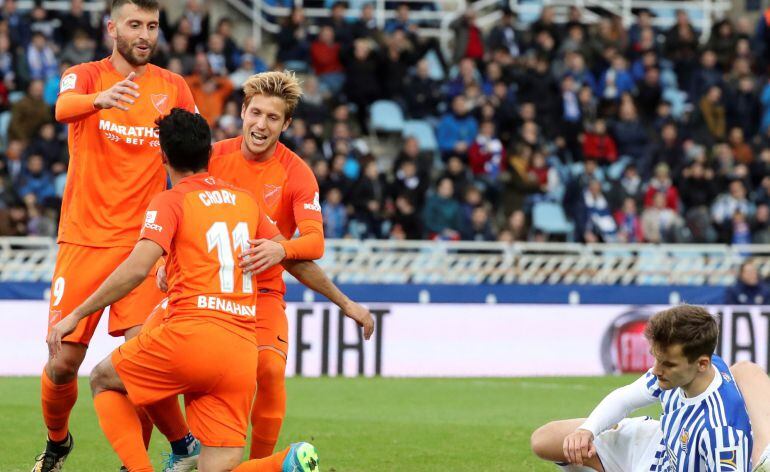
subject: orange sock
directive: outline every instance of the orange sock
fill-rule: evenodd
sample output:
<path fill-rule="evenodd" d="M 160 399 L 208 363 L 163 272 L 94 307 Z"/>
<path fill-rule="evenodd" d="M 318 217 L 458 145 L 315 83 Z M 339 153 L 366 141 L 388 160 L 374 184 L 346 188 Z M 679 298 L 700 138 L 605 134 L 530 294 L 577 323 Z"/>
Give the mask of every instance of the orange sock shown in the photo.
<path fill-rule="evenodd" d="M 134 406 L 125 394 L 113 391 L 104 391 L 94 396 L 94 405 L 101 429 L 124 465 L 132 472 L 152 472 L 153 468 L 148 454 L 142 442 L 142 426 Z"/>
<path fill-rule="evenodd" d="M 265 458 L 257 459 L 252 459 L 237 466 L 232 472 L 281 472 L 283 463 L 290 448 L 287 448 L 282 451 Z"/>
<path fill-rule="evenodd" d="M 41 392 L 42 408 L 44 421 L 48 430 L 48 437 L 53 441 L 63 441 L 67 438 L 68 430 L 68 422 L 71 411 L 77 400 L 78 392 L 77 379 L 61 385 L 54 384 L 45 371 L 44 371 L 41 377 Z"/>
<path fill-rule="evenodd" d="M 285 416 L 286 406 L 285 373 L 286 361 L 281 355 L 274 351 L 266 349 L 259 352 L 257 375 L 257 392 L 251 413 L 252 433 L 249 459 L 256 459 L 269 457 L 273 452 L 278 439 L 283 420 Z"/>
<path fill-rule="evenodd" d="M 148 451 L 151 438 L 153 427 L 153 423 L 151 419 L 148 415 L 144 408 L 135 407 L 136 414 L 140 421 L 142 430 L 142 437 L 145 448 Z"/>
<path fill-rule="evenodd" d="M 171 442 L 176 441 L 185 437 L 189 431 L 189 427 L 187 424 L 176 396 L 172 396 L 153 404 L 144 407 L 146 411 L 159 431 Z"/>

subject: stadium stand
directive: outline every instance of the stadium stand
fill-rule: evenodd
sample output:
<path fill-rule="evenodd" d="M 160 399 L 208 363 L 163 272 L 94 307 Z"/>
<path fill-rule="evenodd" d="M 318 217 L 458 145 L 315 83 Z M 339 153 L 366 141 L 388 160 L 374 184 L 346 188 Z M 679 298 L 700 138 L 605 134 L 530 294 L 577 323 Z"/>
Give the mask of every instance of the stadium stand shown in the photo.
<path fill-rule="evenodd" d="M 570 241 L 594 243 L 696 243 L 745 244 L 770 242 L 770 86 L 765 84 L 769 37 L 766 19 L 726 18 L 729 2 L 547 1 L 475 1 L 343 3 L 270 1 L 260 2 L 227 1 L 262 35 L 235 35 L 237 20 L 224 17 L 215 23 L 206 3 L 189 0 L 180 15 L 162 12 L 163 37 L 155 61 L 187 77 L 218 140 L 239 133 L 239 86 L 245 76 L 269 68 L 291 67 L 303 72 L 307 93 L 283 141 L 310 162 L 320 183 L 322 204 L 340 214 L 330 235 L 359 239 L 432 239 L 514 242 Z M 60 198 L 66 175 L 66 129 L 51 120 L 60 71 L 71 63 L 104 57 L 110 46 L 104 34 L 104 1 L 49 2 L 5 1 L 1 13 L 5 29 L 0 34 L 0 146 L 0 236 L 55 236 Z M 376 131 L 395 133 L 395 140 L 373 139 Z M 439 195 L 439 182 L 452 181 L 448 195 Z M 330 192 L 341 195 L 340 203 L 325 201 Z"/>

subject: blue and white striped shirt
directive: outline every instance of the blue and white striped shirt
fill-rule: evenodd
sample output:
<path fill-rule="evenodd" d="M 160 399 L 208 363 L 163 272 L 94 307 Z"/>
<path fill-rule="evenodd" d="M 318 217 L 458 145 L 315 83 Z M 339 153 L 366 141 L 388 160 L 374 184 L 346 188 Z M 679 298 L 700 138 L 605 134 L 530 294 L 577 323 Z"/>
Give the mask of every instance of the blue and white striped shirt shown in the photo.
<path fill-rule="evenodd" d="M 650 471 L 657 472 L 751 472 L 752 431 L 744 401 L 726 364 L 721 358 L 715 355 L 711 361 L 718 373 L 705 391 L 696 397 L 687 398 L 680 388 L 665 391 L 659 388 L 657 377 L 649 371 L 645 374 L 646 394 L 662 402 L 663 412 L 660 420 L 663 437 Z"/>

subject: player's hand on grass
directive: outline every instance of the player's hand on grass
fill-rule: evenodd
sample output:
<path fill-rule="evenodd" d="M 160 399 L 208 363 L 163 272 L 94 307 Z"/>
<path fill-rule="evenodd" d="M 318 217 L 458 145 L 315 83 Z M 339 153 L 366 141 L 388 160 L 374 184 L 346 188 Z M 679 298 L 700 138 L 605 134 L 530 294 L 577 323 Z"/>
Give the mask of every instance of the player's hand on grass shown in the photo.
<path fill-rule="evenodd" d="M 354 320 L 359 326 L 363 328 L 364 336 L 366 340 L 370 339 L 374 331 L 375 324 L 374 319 L 369 310 L 362 305 L 351 301 L 347 306 L 343 307 L 343 311 L 346 316 Z"/>
<path fill-rule="evenodd" d="M 568 435 L 564 440 L 563 447 L 564 456 L 568 463 L 572 464 L 583 465 L 584 461 L 594 456 L 596 453 L 595 447 L 593 442 L 594 436 L 592 432 L 585 429 L 579 429 Z"/>
<path fill-rule="evenodd" d="M 165 268 L 165 265 L 159 267 L 156 273 L 156 284 L 159 289 L 163 292 L 168 292 L 167 276 Z"/>
<path fill-rule="evenodd" d="M 94 108 L 101 109 L 117 108 L 124 111 L 128 110 L 127 104 L 133 104 L 135 98 L 139 98 L 138 85 L 133 80 L 135 77 L 135 72 L 131 72 L 125 79 L 117 83 L 108 89 L 98 94 L 94 101 Z"/>
<path fill-rule="evenodd" d="M 61 350 L 61 339 L 74 331 L 79 323 L 79 319 L 75 315 L 71 314 L 61 320 L 51 328 L 46 341 L 49 349 L 49 355 L 51 358 L 55 358 Z"/>
<path fill-rule="evenodd" d="M 280 243 L 266 239 L 253 239 L 248 242 L 252 245 L 240 255 L 242 261 L 238 264 L 244 272 L 258 274 L 270 268 L 284 260 L 286 253 L 284 248 Z"/>

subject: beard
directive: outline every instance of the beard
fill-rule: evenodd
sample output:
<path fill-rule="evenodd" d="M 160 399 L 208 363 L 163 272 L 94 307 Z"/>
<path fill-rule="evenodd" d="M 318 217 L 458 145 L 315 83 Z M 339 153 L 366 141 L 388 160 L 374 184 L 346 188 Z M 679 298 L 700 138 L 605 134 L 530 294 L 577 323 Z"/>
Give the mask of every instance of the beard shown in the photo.
<path fill-rule="evenodd" d="M 148 42 L 150 49 L 149 53 L 144 57 L 137 56 L 134 52 L 134 46 L 139 42 L 137 41 L 133 44 L 122 38 L 119 34 L 116 39 L 116 46 L 118 51 L 126 60 L 130 64 L 135 67 L 147 65 L 152 57 L 156 48 L 157 43 Z"/>

